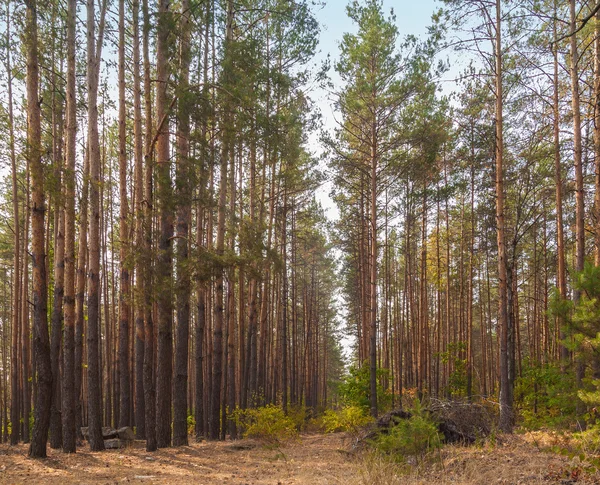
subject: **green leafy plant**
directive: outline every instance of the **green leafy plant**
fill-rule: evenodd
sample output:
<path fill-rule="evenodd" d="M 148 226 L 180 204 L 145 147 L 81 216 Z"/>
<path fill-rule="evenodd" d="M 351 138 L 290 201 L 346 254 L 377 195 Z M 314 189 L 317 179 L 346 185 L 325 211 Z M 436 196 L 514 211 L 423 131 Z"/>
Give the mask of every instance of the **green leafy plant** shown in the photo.
<path fill-rule="evenodd" d="M 439 354 L 440 357 L 443 364 L 447 364 L 451 361 L 453 370 L 450 374 L 448 382 L 448 391 L 453 396 L 465 396 L 467 392 L 467 359 L 460 357 L 466 354 L 467 347 L 465 342 L 458 342 L 454 343 L 449 343 L 446 351 Z"/>
<path fill-rule="evenodd" d="M 397 421 L 395 425 L 390 427 L 387 433 L 380 433 L 373 442 L 374 447 L 380 452 L 393 456 L 402 462 L 408 455 L 414 457 L 418 463 L 422 462 L 428 454 L 441 446 L 442 441 L 442 437 L 435 422 L 429 418 L 422 408 L 420 403 L 417 399 L 409 419 L 401 419 Z"/>
<path fill-rule="evenodd" d="M 345 406 L 338 410 L 334 410 L 330 409 L 326 410 L 322 418 L 322 428 L 324 432 L 329 433 L 346 431 L 347 432 L 355 432 L 372 421 L 372 417 L 368 415 L 362 407 L 356 406 Z"/>
<path fill-rule="evenodd" d="M 339 386 L 338 390 L 341 400 L 345 406 L 354 406 L 362 408 L 368 413 L 370 408 L 370 372 L 368 364 L 364 363 L 361 367 L 351 366 L 348 373 L 343 379 Z M 382 384 L 382 380 L 388 375 L 387 369 L 377 369 L 377 385 L 378 411 L 382 412 L 388 410 L 391 405 L 392 397 L 389 389 L 385 389 Z"/>
<path fill-rule="evenodd" d="M 268 405 L 260 408 L 242 410 L 238 408 L 232 413 L 231 417 L 238 428 L 243 429 L 243 437 L 256 439 L 271 445 L 275 444 L 279 445 L 298 437 L 298 431 L 294 422 L 290 417 L 286 415 L 280 407 L 273 405 Z"/>
<path fill-rule="evenodd" d="M 305 431 L 306 427 L 309 420 L 308 419 L 310 414 L 309 410 L 306 406 L 302 405 L 296 405 L 294 406 L 290 406 L 287 411 L 287 417 L 293 422 L 295 427 L 297 431 Z"/>
<path fill-rule="evenodd" d="M 572 370 L 562 369 L 557 364 L 548 364 L 542 365 L 526 362 L 521 376 L 516 380 L 515 391 L 515 402 L 519 409 L 523 426 L 528 429 L 538 429 L 543 427 L 564 428 L 569 426 L 574 420 L 576 413 L 577 394 L 573 385 L 575 378 Z"/>
<path fill-rule="evenodd" d="M 188 434 L 192 434 L 194 432 L 196 423 L 195 419 L 193 414 L 188 414 L 187 419 L 187 426 Z"/>

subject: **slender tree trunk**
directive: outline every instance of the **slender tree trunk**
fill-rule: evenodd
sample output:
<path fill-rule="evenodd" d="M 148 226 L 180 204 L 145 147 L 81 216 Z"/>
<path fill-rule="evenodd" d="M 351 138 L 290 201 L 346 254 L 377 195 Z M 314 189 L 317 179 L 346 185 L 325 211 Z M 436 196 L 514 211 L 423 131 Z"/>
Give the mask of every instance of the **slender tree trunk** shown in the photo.
<path fill-rule="evenodd" d="M 75 370 L 75 183 L 76 137 L 77 122 L 76 113 L 76 60 L 75 56 L 76 30 L 76 0 L 68 0 L 67 23 L 67 81 L 66 106 L 67 126 L 66 130 L 64 182 L 65 190 L 65 255 L 64 308 L 62 404 L 62 444 L 64 453 L 74 453 L 76 449 L 76 417 Z"/>
<path fill-rule="evenodd" d="M 100 451 L 104 449 L 104 443 L 102 431 L 101 373 L 99 344 L 100 322 L 100 187 L 102 182 L 100 173 L 101 163 L 98 128 L 98 106 L 97 101 L 99 69 L 103 31 L 103 24 L 106 1 L 103 6 L 97 45 L 96 47 L 94 1 L 87 0 L 87 74 L 88 96 L 88 153 L 90 169 L 90 208 L 89 231 L 88 314 L 86 334 L 87 346 L 87 383 L 88 427 L 90 447 L 91 451 Z"/>
<path fill-rule="evenodd" d="M 154 376 L 154 329 L 152 309 L 152 261 L 150 253 L 152 246 L 152 201 L 153 196 L 152 173 L 153 169 L 152 156 L 153 151 L 152 142 L 152 119 L 151 74 L 149 55 L 150 20 L 148 5 L 148 0 L 143 0 L 142 4 L 143 14 L 143 46 L 144 68 L 145 120 L 146 137 L 145 164 L 145 214 L 144 223 L 143 272 L 142 277 L 144 288 L 143 300 L 144 312 L 144 339 L 145 345 L 144 352 L 143 379 L 145 406 L 146 451 L 156 451 L 157 447 L 156 426 L 156 396 Z"/>
<path fill-rule="evenodd" d="M 51 316 L 51 357 L 53 380 L 53 384 L 50 429 L 50 447 L 58 450 L 62 445 L 61 390 L 61 368 L 60 363 L 62 340 L 64 287 L 64 252 L 65 248 L 64 229 L 64 202 L 62 190 L 62 150 L 63 122 L 62 103 L 58 103 L 57 70 L 62 71 L 62 61 L 60 67 L 54 67 L 49 80 L 52 84 L 51 103 L 52 160 L 54 170 L 54 177 L 57 187 L 54 191 L 54 252 L 53 259 L 54 271 L 53 292 Z M 56 66 L 56 43 L 54 34 L 51 44 L 51 65 Z M 52 12 L 53 26 L 56 22 L 57 9 L 53 7 Z M 50 31 L 55 34 L 55 26 Z"/>
<path fill-rule="evenodd" d="M 560 146 L 560 123 L 559 100 L 558 54 L 556 41 L 557 37 L 556 19 L 553 23 L 553 37 L 555 41 L 553 44 L 553 134 L 555 177 L 556 193 L 555 197 L 556 201 L 557 250 L 557 284 L 560 296 L 563 300 L 567 298 L 566 265 L 565 262 L 565 250 L 563 216 L 563 189 L 561 159 Z M 567 361 L 569 357 L 569 353 L 567 348 L 561 344 L 560 349 L 560 356 L 563 363 Z M 564 319 L 558 318 L 559 332 L 560 340 L 564 339 Z M 554 1 L 554 13 L 556 18 L 556 0 Z"/>
<path fill-rule="evenodd" d="M 378 254 L 377 227 L 377 150 L 376 127 L 374 119 L 371 130 L 372 142 L 371 150 L 370 187 L 370 235 L 371 239 L 370 270 L 370 376 L 370 412 L 373 417 L 377 417 L 378 412 L 377 405 L 377 350 L 376 346 L 377 338 L 377 258 Z"/>
<path fill-rule="evenodd" d="M 188 359 L 190 314 L 190 301 L 191 285 L 188 253 L 189 241 L 189 228 L 191 217 L 191 202 L 192 172 L 189 159 L 189 143 L 190 129 L 189 122 L 191 105 L 186 96 L 189 88 L 189 67 L 191 55 L 190 47 L 191 29 L 190 21 L 191 17 L 189 0 L 183 0 L 181 5 L 182 11 L 179 29 L 181 34 L 180 57 L 178 120 L 177 147 L 178 161 L 176 179 L 178 201 L 177 228 L 177 320 L 174 393 L 173 400 L 174 413 L 173 434 L 173 445 L 178 446 L 188 444 L 187 419 Z"/>
<path fill-rule="evenodd" d="M 600 267 L 600 10 L 595 17 L 595 33 L 594 48 L 594 91 L 593 95 L 594 117 L 593 129 L 594 139 L 595 171 L 595 265 Z"/>
<path fill-rule="evenodd" d="M 75 373 L 76 425 L 76 432 L 79 439 L 82 439 L 81 428 L 83 421 L 84 409 L 84 396 L 86 393 L 83 387 L 84 325 L 84 307 L 86 283 L 86 276 L 88 240 L 87 232 L 88 226 L 88 200 L 90 174 L 89 161 L 89 146 L 84 157 L 83 182 L 81 193 L 79 238 L 76 277 L 75 327 L 75 359 L 74 363 Z"/>
<path fill-rule="evenodd" d="M 119 108 L 119 118 L 118 123 L 119 135 L 119 154 L 120 224 L 119 228 L 120 246 L 119 322 L 118 366 L 119 372 L 119 428 L 132 425 L 130 413 L 131 406 L 130 383 L 129 354 L 130 292 L 129 253 L 130 249 L 129 232 L 129 212 L 127 188 L 127 175 L 128 169 L 126 149 L 126 112 L 125 89 L 125 0 L 119 0 L 119 37 L 118 60 Z"/>
<path fill-rule="evenodd" d="M 223 346 L 222 342 L 223 324 L 224 268 L 222 262 L 218 262 L 216 266 L 214 317 L 214 339 L 213 372 L 210 430 L 210 439 L 218 439 L 220 432 L 220 406 L 222 371 L 222 360 Z M 227 98 L 224 105 L 223 130 L 223 145 L 221 155 L 219 192 L 218 213 L 218 221 L 216 247 L 217 256 L 222 257 L 224 253 L 225 231 L 225 219 L 227 188 L 227 180 L 228 160 L 230 155 L 232 143 L 232 116 L 230 102 Z M 225 57 L 233 55 L 228 51 L 231 49 L 230 45 L 233 40 L 233 16 L 234 12 L 232 0 L 227 0 L 227 9 L 225 49 Z M 231 74 L 227 68 L 224 74 L 224 85 L 229 87 Z"/>
<path fill-rule="evenodd" d="M 29 457 L 46 457 L 46 448 L 48 437 L 52 391 L 52 371 L 51 367 L 47 309 L 47 292 L 44 227 L 45 211 L 44 171 L 42 162 L 40 104 L 38 95 L 39 83 L 37 9 L 36 0 L 27 0 L 26 9 L 25 43 L 27 56 L 27 78 L 26 82 L 28 127 L 27 134 L 27 150 L 31 173 L 32 195 L 32 240 L 34 324 L 33 347 L 35 362 L 35 374 L 34 382 L 37 382 L 37 389 L 32 439 L 29 450 Z"/>
<path fill-rule="evenodd" d="M 579 58 L 577 42 L 577 35 L 570 35 L 570 48 L 571 60 L 570 69 L 572 96 L 574 158 L 575 176 L 576 220 L 575 238 L 576 240 L 576 252 L 575 271 L 583 271 L 585 254 L 584 197 L 584 189 L 582 157 L 582 146 L 581 123 L 579 82 L 579 72 L 578 68 Z M 576 30 L 576 0 L 570 0 L 569 4 L 570 10 L 570 28 L 572 32 Z M 579 291 L 575 288 L 574 293 L 574 300 L 577 304 L 580 295 Z"/>
<path fill-rule="evenodd" d="M 157 280 L 158 338 L 158 355 L 157 378 L 156 411 L 159 418 L 156 424 L 157 447 L 167 447 L 171 445 L 172 373 L 173 344 L 172 329 L 173 322 L 172 281 L 172 247 L 171 243 L 173 232 L 173 197 L 170 170 L 169 125 L 168 119 L 169 41 L 171 14 L 169 10 L 169 0 L 159 0 L 158 6 L 156 67 L 157 79 L 156 97 L 157 145 L 156 149 L 157 157 L 156 169 L 157 181 L 157 196 L 160 228 L 158 254 L 156 268 Z"/>
<path fill-rule="evenodd" d="M 514 421 L 512 405 L 512 392 L 509 371 L 509 359 L 508 346 L 509 328 L 507 282 L 507 268 L 505 238 L 504 192 L 503 141 L 503 93 L 502 70 L 501 19 L 501 0 L 496 0 L 496 26 L 495 49 L 496 71 L 495 75 L 496 91 L 496 118 L 495 122 L 496 138 L 495 156 L 496 160 L 496 214 L 498 261 L 498 295 L 499 309 L 498 318 L 500 330 L 500 429 L 505 432 L 512 432 Z"/>
<path fill-rule="evenodd" d="M 144 327 L 144 261 L 142 254 L 144 247 L 144 204 L 148 202 L 144 200 L 143 143 L 141 103 L 140 54 L 139 23 L 139 11 L 140 5 L 139 0 L 134 0 L 132 5 L 133 27 L 133 69 L 134 121 L 134 193 L 136 214 L 135 239 L 136 285 L 135 292 L 136 298 L 135 321 L 135 411 L 136 433 L 138 439 L 146 439 L 146 428 L 144 384 L 143 374 L 144 370 L 144 352 L 145 348 Z"/>
<path fill-rule="evenodd" d="M 18 356 L 19 352 L 19 329 L 21 325 L 20 299 L 21 295 L 20 238 L 19 192 L 18 187 L 17 161 L 15 147 L 13 102 L 11 55 L 10 40 L 11 36 L 10 23 L 11 19 L 10 12 L 10 4 L 7 4 L 6 21 L 6 67 L 8 94 L 9 138 L 9 147 L 10 151 L 13 211 L 14 250 L 13 257 L 13 282 L 12 335 L 11 360 L 11 410 L 10 417 L 11 423 L 20 423 L 19 364 Z M 20 437 L 20 426 L 12 425 L 10 440 L 12 446 L 18 444 Z"/>

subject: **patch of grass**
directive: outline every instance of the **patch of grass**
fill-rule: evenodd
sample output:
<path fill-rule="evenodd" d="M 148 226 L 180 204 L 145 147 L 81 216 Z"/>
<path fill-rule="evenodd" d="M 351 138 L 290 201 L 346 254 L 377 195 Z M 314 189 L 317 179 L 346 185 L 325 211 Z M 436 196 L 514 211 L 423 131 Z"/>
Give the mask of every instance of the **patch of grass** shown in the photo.
<path fill-rule="evenodd" d="M 370 452 L 362 455 L 357 467 L 357 472 L 352 481 L 352 485 L 400 485 L 405 483 L 405 475 L 409 470 L 406 465 L 401 464 L 389 457 L 377 452 Z"/>

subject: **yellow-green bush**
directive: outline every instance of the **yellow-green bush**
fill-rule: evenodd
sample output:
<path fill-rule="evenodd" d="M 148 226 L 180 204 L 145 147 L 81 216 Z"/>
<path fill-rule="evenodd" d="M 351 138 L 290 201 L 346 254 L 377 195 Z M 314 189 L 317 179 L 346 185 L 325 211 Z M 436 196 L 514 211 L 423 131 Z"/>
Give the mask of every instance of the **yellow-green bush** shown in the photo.
<path fill-rule="evenodd" d="M 287 413 L 287 417 L 293 422 L 295 427 L 297 431 L 305 431 L 308 422 L 309 412 L 308 407 L 302 405 L 289 406 Z"/>
<path fill-rule="evenodd" d="M 346 406 L 338 410 L 327 409 L 322 418 L 322 422 L 323 430 L 328 433 L 345 431 L 354 432 L 369 423 L 373 419 L 367 414 L 361 406 Z"/>
<path fill-rule="evenodd" d="M 232 414 L 232 418 L 235 422 L 237 427 L 243 429 L 243 437 L 248 438 L 253 438 L 269 444 L 281 444 L 298 436 L 298 431 L 294 422 L 290 417 L 286 415 L 280 407 L 273 405 L 267 405 L 267 406 L 254 409 L 245 409 L 247 410 L 236 409 Z"/>

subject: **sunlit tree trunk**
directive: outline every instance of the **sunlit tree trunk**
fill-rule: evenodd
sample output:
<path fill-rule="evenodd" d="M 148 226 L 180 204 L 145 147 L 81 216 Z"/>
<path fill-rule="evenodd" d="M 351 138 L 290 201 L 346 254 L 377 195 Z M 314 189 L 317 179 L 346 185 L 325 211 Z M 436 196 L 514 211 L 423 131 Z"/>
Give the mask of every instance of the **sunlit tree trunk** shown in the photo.
<path fill-rule="evenodd" d="M 40 104 L 38 94 L 39 85 L 37 0 L 27 0 L 26 7 L 25 40 L 27 77 L 26 84 L 28 129 L 27 134 L 27 150 L 31 175 L 32 195 L 32 224 L 33 300 L 33 349 L 35 365 L 34 372 L 34 380 L 37 384 L 33 432 L 29 452 L 30 457 L 46 457 L 52 390 L 52 376 L 47 308 L 47 287 L 45 257 L 45 242 L 44 231 L 45 207 L 44 174 L 41 145 L 41 121 Z"/>

